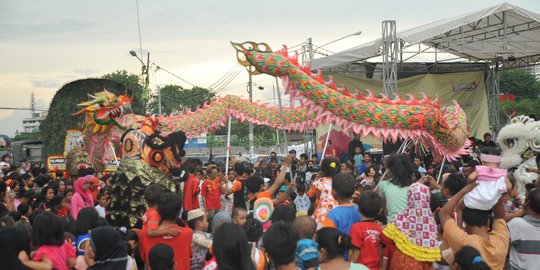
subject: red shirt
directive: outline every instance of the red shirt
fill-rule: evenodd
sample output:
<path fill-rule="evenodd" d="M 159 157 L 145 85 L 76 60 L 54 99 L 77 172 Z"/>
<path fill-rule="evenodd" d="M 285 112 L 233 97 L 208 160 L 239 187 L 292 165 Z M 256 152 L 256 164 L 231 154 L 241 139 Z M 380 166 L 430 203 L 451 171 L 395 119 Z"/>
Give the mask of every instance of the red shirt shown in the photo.
<path fill-rule="evenodd" d="M 353 224 L 350 230 L 351 242 L 354 246 L 360 249 L 360 252 L 356 263 L 360 263 L 366 266 L 371 270 L 376 269 L 380 269 L 380 265 L 379 248 L 381 240 L 382 230 L 381 226 L 375 222 L 371 221 L 363 221 Z"/>
<path fill-rule="evenodd" d="M 181 232 L 175 237 L 168 236 L 164 237 L 160 237 L 150 238 L 147 233 L 147 229 L 142 230 L 139 236 L 141 257 L 144 262 L 148 265 L 148 255 L 151 248 L 160 243 L 168 245 L 174 250 L 174 256 L 176 263 L 176 270 L 190 269 L 190 260 L 192 252 L 191 246 L 193 233 L 191 229 L 186 227 L 182 227 L 175 225 L 170 226 L 162 229 L 166 229 L 175 228 Z"/>
<path fill-rule="evenodd" d="M 184 211 L 188 211 L 199 208 L 199 204 L 198 195 L 200 192 L 199 184 L 198 180 L 193 174 L 189 174 L 189 176 L 187 180 L 184 184 L 183 197 L 183 205 Z"/>
<path fill-rule="evenodd" d="M 207 210 L 220 210 L 221 208 L 221 201 L 220 194 L 221 196 L 220 185 L 219 181 L 216 177 L 213 181 L 207 180 L 202 183 L 201 193 L 206 203 Z"/>
<path fill-rule="evenodd" d="M 156 230 L 159 226 L 161 219 L 159 214 L 157 210 L 153 208 L 148 208 L 143 217 L 143 229 L 147 229 Z"/>

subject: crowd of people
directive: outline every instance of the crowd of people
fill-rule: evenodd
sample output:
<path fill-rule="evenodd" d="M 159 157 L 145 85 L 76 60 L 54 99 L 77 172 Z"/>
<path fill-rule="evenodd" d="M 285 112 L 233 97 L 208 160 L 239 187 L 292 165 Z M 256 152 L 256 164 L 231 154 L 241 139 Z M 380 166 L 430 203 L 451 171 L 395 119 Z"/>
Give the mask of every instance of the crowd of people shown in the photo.
<path fill-rule="evenodd" d="M 190 269 L 242 269 L 403 269 L 537 269 L 540 262 L 540 180 L 526 185 L 526 194 L 520 194 L 512 171 L 499 168 L 500 150 L 489 141 L 480 147 L 478 159 L 467 156 L 445 165 L 435 159 L 417 154 L 414 148 L 380 158 L 367 154 L 358 136 L 354 136 L 347 153 L 342 158 L 330 147 L 323 159 L 303 154 L 297 157 L 294 150 L 281 160 L 273 152 L 269 159 L 259 159 L 253 164 L 230 159 L 229 167 L 214 163 L 204 164 L 198 159 L 187 159 L 183 163 L 190 173 L 186 181 L 178 184 L 178 190 L 171 191 L 158 184 L 147 185 L 144 192 L 146 214 L 141 218 L 142 228 L 116 227 L 108 212 L 113 178 L 90 169 L 81 169 L 76 177 L 66 178 L 61 171 L 50 172 L 38 166 L 24 163 L 17 167 L 12 165 L 8 156 L 2 157 L 0 191 L 0 258 L 2 269 Z M 539 154 L 535 161 L 540 169 Z"/>

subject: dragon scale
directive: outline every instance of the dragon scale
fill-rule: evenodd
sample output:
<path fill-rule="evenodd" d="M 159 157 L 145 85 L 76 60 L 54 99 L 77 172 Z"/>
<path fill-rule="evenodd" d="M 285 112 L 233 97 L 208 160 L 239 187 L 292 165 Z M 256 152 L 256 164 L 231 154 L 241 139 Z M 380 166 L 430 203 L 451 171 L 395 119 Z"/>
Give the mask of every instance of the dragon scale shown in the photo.
<path fill-rule="evenodd" d="M 372 135 L 379 138 L 395 140 L 411 138 L 425 143 L 442 155 L 451 158 L 466 152 L 468 131 L 465 113 L 456 102 L 451 106 L 442 108 L 437 100 L 431 101 L 424 97 L 421 101 L 411 96 L 406 101 L 397 96 L 392 100 L 382 94 L 380 98 L 375 96 L 369 91 L 367 95 L 361 94 L 352 95 L 345 87 L 339 89 L 333 81 L 325 82 L 320 71 L 314 75 L 308 66 L 303 67 L 298 64 L 297 57 L 289 57 L 287 49 L 274 52 L 264 43 L 245 42 L 241 44 L 232 43 L 238 53 L 238 59 L 245 64 L 253 65 L 258 72 L 279 77 L 283 80 L 286 92 L 291 95 L 293 99 L 301 100 L 310 111 L 314 111 L 326 122 L 333 122 L 348 130 L 352 130 L 365 136 Z M 241 59 L 240 55 L 245 55 L 245 60 Z"/>

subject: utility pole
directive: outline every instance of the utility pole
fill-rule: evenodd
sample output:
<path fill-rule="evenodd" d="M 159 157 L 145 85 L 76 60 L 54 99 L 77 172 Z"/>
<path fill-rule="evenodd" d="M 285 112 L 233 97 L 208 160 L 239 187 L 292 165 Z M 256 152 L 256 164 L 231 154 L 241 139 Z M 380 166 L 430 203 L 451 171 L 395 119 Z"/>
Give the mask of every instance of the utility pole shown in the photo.
<path fill-rule="evenodd" d="M 253 123 L 249 122 L 249 133 L 248 137 L 249 141 L 249 156 L 252 157 L 253 157 L 254 151 L 254 140 L 253 135 L 254 137 L 253 130 Z M 248 84 L 249 100 L 251 104 L 253 101 L 253 94 L 252 83 L 253 85 L 252 78 L 252 66 L 248 66 L 248 71 L 249 77 Z"/>
<path fill-rule="evenodd" d="M 31 111 L 31 116 L 32 118 L 35 117 L 35 97 L 33 91 L 31 94 L 31 101 L 30 105 Z"/>
<path fill-rule="evenodd" d="M 278 98 L 278 102 L 280 110 L 280 114 L 283 120 L 283 110 L 281 98 L 281 95 L 279 87 L 279 82 L 277 77 L 275 77 L 276 83 L 276 87 Z M 287 132 L 284 128 L 283 130 L 284 143 L 285 153 L 286 155 L 288 152 L 288 145 L 287 136 Z"/>
<path fill-rule="evenodd" d="M 161 117 L 162 113 L 162 108 L 161 93 L 161 87 L 158 86 L 157 88 L 158 92 L 158 113 Z"/>

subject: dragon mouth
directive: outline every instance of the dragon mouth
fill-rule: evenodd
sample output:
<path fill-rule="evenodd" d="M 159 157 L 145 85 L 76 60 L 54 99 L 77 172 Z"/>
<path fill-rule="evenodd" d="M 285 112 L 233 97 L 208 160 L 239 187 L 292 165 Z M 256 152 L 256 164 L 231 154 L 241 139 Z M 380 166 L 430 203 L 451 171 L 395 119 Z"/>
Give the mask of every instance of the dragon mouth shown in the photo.
<path fill-rule="evenodd" d="M 77 165 L 77 168 L 80 169 L 86 169 L 92 166 L 88 165 L 90 164 L 83 163 L 81 163 Z"/>
<path fill-rule="evenodd" d="M 130 104 L 125 104 L 117 107 L 111 108 L 110 108 L 98 114 L 98 118 L 101 120 L 105 120 L 108 118 L 117 118 L 123 116 L 125 111 L 126 111 L 131 108 Z"/>
<path fill-rule="evenodd" d="M 508 138 L 504 140 L 504 144 L 510 149 L 512 149 L 516 144 L 518 140 L 517 138 Z"/>

